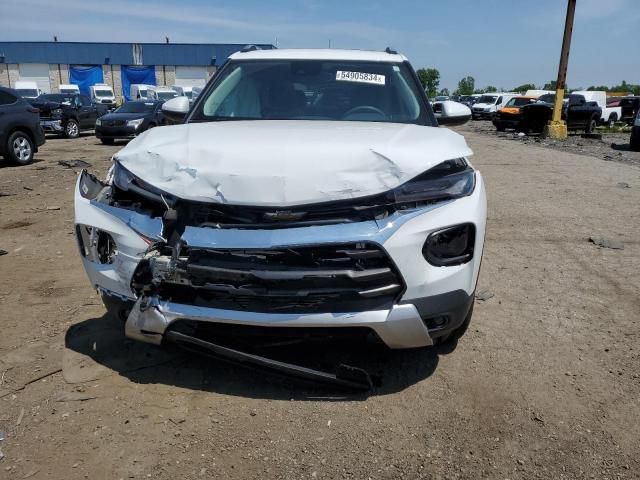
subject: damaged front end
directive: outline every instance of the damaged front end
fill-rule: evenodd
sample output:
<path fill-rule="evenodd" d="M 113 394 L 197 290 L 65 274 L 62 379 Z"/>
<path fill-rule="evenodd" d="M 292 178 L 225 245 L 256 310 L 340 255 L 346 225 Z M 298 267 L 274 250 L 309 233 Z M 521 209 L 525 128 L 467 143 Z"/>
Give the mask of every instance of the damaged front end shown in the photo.
<path fill-rule="evenodd" d="M 470 216 L 481 218 L 486 207 L 483 187 L 476 189 L 477 173 L 462 159 L 445 162 L 389 192 L 361 198 L 292 207 L 285 209 L 183 200 L 158 189 L 130 173 L 117 160 L 104 183 L 84 170 L 78 180 L 75 199 L 76 234 L 84 266 L 93 285 L 98 289 L 111 313 L 124 320 L 127 337 L 154 344 L 168 342 L 245 363 L 257 364 L 307 378 L 350 386 L 370 384 L 360 372 L 344 367 L 339 376 L 280 362 L 217 343 L 222 338 L 236 339 L 245 334 L 268 338 L 275 334 L 286 339 L 342 336 L 375 337 L 391 348 L 411 348 L 432 345 L 432 333 L 456 325 L 458 310 L 466 312 L 475 285 L 479 261 L 438 270 L 424 261 L 425 238 L 444 225 L 468 222 Z M 451 289 L 449 284 L 463 285 L 454 301 L 439 296 L 436 303 L 425 302 L 423 298 Z M 477 242 L 481 253 L 485 222 L 474 226 L 470 242 Z M 469 211 L 448 208 L 453 199 L 462 198 Z M 283 338 L 268 340 L 276 345 Z M 397 235 L 402 228 L 406 235 Z"/>

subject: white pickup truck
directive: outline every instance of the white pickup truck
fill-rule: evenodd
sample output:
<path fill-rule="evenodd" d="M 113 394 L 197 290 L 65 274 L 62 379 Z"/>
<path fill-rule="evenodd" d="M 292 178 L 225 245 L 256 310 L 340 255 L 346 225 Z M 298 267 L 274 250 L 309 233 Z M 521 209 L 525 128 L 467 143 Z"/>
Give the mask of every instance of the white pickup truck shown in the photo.
<path fill-rule="evenodd" d="M 601 124 L 606 124 L 610 126 L 622 118 L 622 107 L 607 107 L 607 97 L 605 91 L 575 91 L 571 94 L 583 95 L 587 102 L 593 101 L 597 103 L 602 110 L 600 121 Z"/>

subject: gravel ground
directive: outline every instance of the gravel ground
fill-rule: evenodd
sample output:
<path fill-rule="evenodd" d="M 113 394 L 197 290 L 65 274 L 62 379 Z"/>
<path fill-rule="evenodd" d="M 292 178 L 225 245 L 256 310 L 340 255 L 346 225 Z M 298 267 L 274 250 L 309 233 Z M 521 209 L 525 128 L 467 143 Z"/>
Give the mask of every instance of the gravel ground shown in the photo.
<path fill-rule="evenodd" d="M 426 349 L 403 352 L 335 346 L 324 351 L 325 358 L 347 358 L 377 374 L 380 384 L 366 395 L 353 395 L 275 377 L 183 353 L 128 341 L 104 316 L 104 310 L 84 275 L 73 236 L 73 190 L 78 168 L 58 164 L 62 160 L 87 162 L 101 177 L 107 170 L 110 155 L 120 147 L 105 147 L 88 135 L 76 140 L 49 139 L 32 166 L 0 168 L 0 248 L 8 252 L 0 258 L 0 479 L 228 478 L 479 479 L 636 479 L 640 477 L 640 423 L 637 416 L 640 393 L 639 301 L 640 279 L 640 167 L 622 162 L 606 162 L 598 155 L 583 155 L 495 137 L 474 123 L 461 129 L 475 153 L 473 163 L 484 175 L 489 197 L 488 230 L 479 290 L 489 293 L 477 302 L 471 328 L 453 351 Z M 623 243 L 623 249 L 600 248 L 587 240 L 593 235 Z M 315 355 L 315 350 L 299 353 L 303 358 Z"/>
<path fill-rule="evenodd" d="M 640 165 L 640 152 L 630 151 L 629 146 L 630 133 L 602 133 L 600 138 L 588 138 L 580 132 L 570 133 L 567 140 L 559 140 L 544 138 L 537 135 L 523 136 L 514 131 L 504 132 L 497 132 L 493 124 L 489 121 L 472 121 L 460 128 L 461 133 L 472 132 L 485 135 L 494 136 L 501 139 L 518 142 L 523 144 L 540 146 L 578 154 L 592 156 L 607 161 L 612 161 L 636 165 Z"/>

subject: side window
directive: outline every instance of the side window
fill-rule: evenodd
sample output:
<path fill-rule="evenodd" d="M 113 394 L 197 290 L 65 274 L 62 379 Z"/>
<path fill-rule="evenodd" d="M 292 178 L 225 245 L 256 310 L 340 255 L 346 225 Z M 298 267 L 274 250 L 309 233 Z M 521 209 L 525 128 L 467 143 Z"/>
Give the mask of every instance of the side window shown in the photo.
<path fill-rule="evenodd" d="M 503 97 L 501 96 L 499 97 L 498 98 L 496 102 L 497 105 L 501 105 L 503 100 Z"/>
<path fill-rule="evenodd" d="M 90 106 L 91 104 L 91 102 L 89 98 L 83 95 L 79 96 L 82 107 L 83 106 Z"/>
<path fill-rule="evenodd" d="M 14 103 L 18 100 L 17 99 L 16 97 L 9 93 L 4 91 L 0 91 L 0 105 L 9 105 Z"/>
<path fill-rule="evenodd" d="M 586 101 L 583 95 L 572 95 L 570 98 L 570 104 L 576 105 L 580 105 L 585 103 Z"/>

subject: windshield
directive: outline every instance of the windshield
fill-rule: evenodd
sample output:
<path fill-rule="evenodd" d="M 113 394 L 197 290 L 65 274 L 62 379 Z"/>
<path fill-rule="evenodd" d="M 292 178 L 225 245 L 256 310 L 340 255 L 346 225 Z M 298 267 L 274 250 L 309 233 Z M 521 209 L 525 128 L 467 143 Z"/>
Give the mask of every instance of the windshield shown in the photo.
<path fill-rule="evenodd" d="M 60 88 L 60 93 L 65 94 L 73 94 L 78 92 L 77 90 L 73 89 L 68 89 L 62 88 L 61 90 Z"/>
<path fill-rule="evenodd" d="M 493 104 L 496 100 L 499 97 L 495 96 L 487 95 L 483 95 L 478 99 L 477 103 L 482 103 Z"/>
<path fill-rule="evenodd" d="M 506 105 L 506 107 L 520 107 L 532 103 L 533 100 L 529 98 L 519 98 L 515 97 L 517 98 L 512 98 Z"/>
<path fill-rule="evenodd" d="M 32 97 L 34 98 L 38 96 L 38 91 L 35 89 L 16 89 L 16 90 L 20 96 L 25 97 Z"/>
<path fill-rule="evenodd" d="M 115 112 L 120 113 L 145 113 L 152 112 L 154 108 L 155 102 L 135 102 L 127 102 L 115 110 Z"/>
<path fill-rule="evenodd" d="M 101 89 L 100 90 L 96 89 L 95 92 L 95 96 L 98 97 L 109 97 L 113 96 L 113 92 L 111 90 Z"/>
<path fill-rule="evenodd" d="M 208 121 L 241 119 L 262 120 L 315 120 L 370 121 L 406 123 L 426 123 L 426 116 L 417 85 L 408 66 L 402 63 L 362 62 L 330 60 L 256 60 L 250 61 L 231 61 L 219 74 L 215 83 L 204 91 L 190 121 Z"/>
<path fill-rule="evenodd" d="M 38 97 L 37 96 L 37 100 L 43 101 L 47 101 L 59 103 L 69 103 L 69 104 L 73 103 L 74 96 L 72 95 L 60 93 L 61 94 L 43 94 Z"/>
<path fill-rule="evenodd" d="M 162 91 L 160 92 L 156 92 L 157 94 L 158 99 L 165 100 L 166 100 L 177 97 L 179 95 L 174 91 L 170 91 L 172 92 L 166 91 Z"/>

